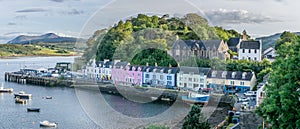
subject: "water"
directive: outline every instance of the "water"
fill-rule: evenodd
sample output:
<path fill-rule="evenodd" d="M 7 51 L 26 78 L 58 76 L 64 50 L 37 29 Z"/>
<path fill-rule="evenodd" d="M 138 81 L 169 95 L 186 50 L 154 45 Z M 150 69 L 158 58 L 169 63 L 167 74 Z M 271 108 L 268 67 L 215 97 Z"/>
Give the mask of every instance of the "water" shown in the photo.
<path fill-rule="evenodd" d="M 171 104 L 167 102 L 157 102 L 142 104 L 129 101 L 122 97 L 109 94 L 101 94 L 96 88 L 95 91 L 61 87 L 47 87 L 28 85 L 21 85 L 16 83 L 4 82 L 4 72 L 9 72 L 16 71 L 23 67 L 38 67 L 42 66 L 47 67 L 54 67 L 56 62 L 73 62 L 74 57 L 21 57 L 23 58 L 7 59 L 0 59 L 0 83 L 3 82 L 6 88 L 13 88 L 15 93 L 16 92 L 23 90 L 24 92 L 33 94 L 33 98 L 25 105 L 19 104 L 15 104 L 13 94 L 4 93 L 0 94 L 0 128 L 40 128 L 39 121 L 47 120 L 58 123 L 58 128 L 76 129 L 111 128 L 133 128 L 154 123 L 168 122 L 174 124 L 184 116 L 186 109 Z M 26 107 L 38 107 L 42 109 L 39 113 L 26 111 Z M 52 96 L 52 99 L 43 99 L 44 96 Z"/>

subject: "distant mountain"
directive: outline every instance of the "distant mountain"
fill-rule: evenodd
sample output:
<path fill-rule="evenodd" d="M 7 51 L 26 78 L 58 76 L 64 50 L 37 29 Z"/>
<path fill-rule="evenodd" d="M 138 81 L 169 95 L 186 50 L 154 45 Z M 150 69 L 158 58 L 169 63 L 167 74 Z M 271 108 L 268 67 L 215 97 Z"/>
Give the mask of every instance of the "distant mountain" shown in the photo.
<path fill-rule="evenodd" d="M 282 33 L 277 33 L 275 34 L 270 36 L 260 37 L 255 39 L 258 40 L 262 40 L 262 41 L 263 45 L 262 43 L 263 50 L 264 50 L 270 47 L 274 47 L 276 42 L 280 37 Z M 294 34 L 299 35 L 300 35 L 300 32 L 294 32 Z"/>
<path fill-rule="evenodd" d="M 72 37 L 62 37 L 57 35 L 53 33 L 48 33 L 43 35 L 37 36 L 31 36 L 21 35 L 8 42 L 7 44 L 28 44 L 41 42 L 48 43 L 53 43 L 70 42 L 76 42 L 77 40 L 82 42 L 85 40 L 81 39 L 80 39 Z"/>

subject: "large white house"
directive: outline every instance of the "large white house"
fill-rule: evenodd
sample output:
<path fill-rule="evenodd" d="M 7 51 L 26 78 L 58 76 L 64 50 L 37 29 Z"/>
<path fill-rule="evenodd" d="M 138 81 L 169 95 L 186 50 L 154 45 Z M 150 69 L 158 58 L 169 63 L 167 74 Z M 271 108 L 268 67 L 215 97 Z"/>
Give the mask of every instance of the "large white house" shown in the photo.
<path fill-rule="evenodd" d="M 240 44 L 238 51 L 238 59 L 241 60 L 248 60 L 261 61 L 262 59 L 262 45 L 261 41 L 242 41 Z"/>
<path fill-rule="evenodd" d="M 206 88 L 207 88 L 207 75 L 210 70 L 210 68 L 192 67 L 179 67 L 179 72 L 177 74 L 177 86 L 180 88 L 186 88 L 191 90 L 198 91 L 201 87 L 201 89 Z"/>

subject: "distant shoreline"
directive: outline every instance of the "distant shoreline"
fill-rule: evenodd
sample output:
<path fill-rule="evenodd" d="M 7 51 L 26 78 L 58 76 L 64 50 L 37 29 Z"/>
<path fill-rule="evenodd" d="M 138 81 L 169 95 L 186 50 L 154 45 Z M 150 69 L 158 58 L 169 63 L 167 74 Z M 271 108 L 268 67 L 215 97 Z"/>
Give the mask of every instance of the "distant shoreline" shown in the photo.
<path fill-rule="evenodd" d="M 83 54 L 77 54 L 79 53 L 75 54 L 63 55 L 21 55 L 7 56 L 0 56 L 0 59 L 13 59 L 21 57 L 60 57 L 58 56 L 65 57 L 80 56 Z"/>

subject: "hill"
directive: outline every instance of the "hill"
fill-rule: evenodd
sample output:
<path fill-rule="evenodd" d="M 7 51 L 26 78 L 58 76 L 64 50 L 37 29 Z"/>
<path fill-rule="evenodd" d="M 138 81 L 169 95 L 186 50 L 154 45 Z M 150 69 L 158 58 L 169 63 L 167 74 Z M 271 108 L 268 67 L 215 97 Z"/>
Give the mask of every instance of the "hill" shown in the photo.
<path fill-rule="evenodd" d="M 276 42 L 280 37 L 282 33 L 276 33 L 276 34 L 268 36 L 256 38 L 256 40 L 262 40 L 262 44 L 263 43 L 262 45 L 263 49 L 264 50 L 270 47 L 274 47 Z M 294 34 L 299 35 L 300 35 L 300 32 L 294 32 Z"/>
<path fill-rule="evenodd" d="M 44 43 L 64 43 L 62 42 L 66 43 L 70 42 L 74 43 L 78 41 L 85 41 L 82 39 L 80 39 L 72 37 L 65 37 L 59 36 L 53 33 L 48 33 L 43 35 L 37 36 L 31 36 L 21 35 L 13 39 L 6 44 L 31 44 L 43 42 Z"/>

